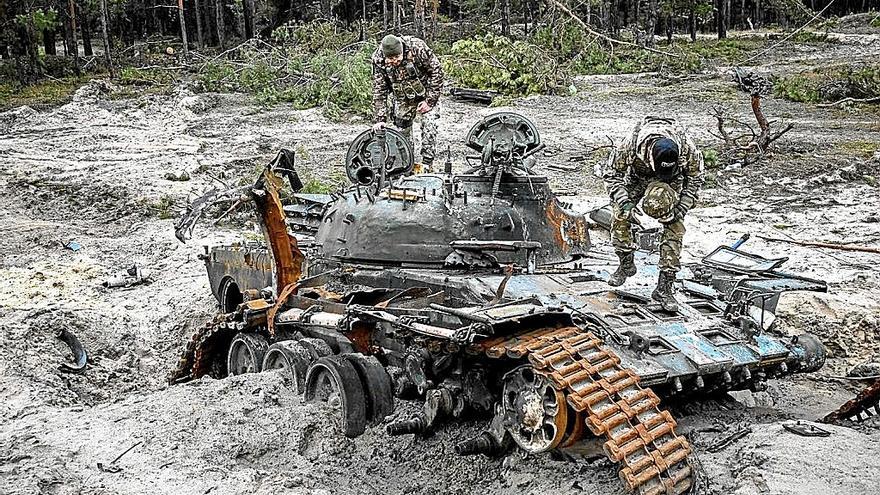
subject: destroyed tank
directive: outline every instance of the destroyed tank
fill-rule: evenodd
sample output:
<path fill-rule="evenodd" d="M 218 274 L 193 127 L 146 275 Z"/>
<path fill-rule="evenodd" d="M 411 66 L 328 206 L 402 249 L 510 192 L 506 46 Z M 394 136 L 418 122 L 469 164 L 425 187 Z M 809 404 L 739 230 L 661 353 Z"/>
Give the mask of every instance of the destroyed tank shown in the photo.
<path fill-rule="evenodd" d="M 279 369 L 306 401 L 325 401 L 335 406 L 342 434 L 355 438 L 369 426 L 388 421 L 397 398 L 424 401 L 421 415 L 385 423 L 388 434 L 425 434 L 442 423 L 464 417 L 486 418 L 485 432 L 456 446 L 456 453 L 498 455 L 517 447 L 534 454 L 599 439 L 605 454 L 620 466 L 619 476 L 628 490 L 643 494 L 686 493 L 695 483 L 689 441 L 676 433 L 676 421 L 660 404 L 728 390 L 762 389 L 770 378 L 820 369 L 826 357 L 822 343 L 809 333 L 790 338 L 774 331 L 774 312 L 781 293 L 791 290 L 827 290 L 824 282 L 779 271 L 785 259 L 769 259 L 743 251 L 740 245 L 722 246 L 683 270 L 677 283 L 679 310 L 669 313 L 649 297 L 657 275 L 656 256 L 646 250 L 638 253 L 639 274 L 616 290 L 605 283 L 614 266 L 609 247 L 591 245 L 590 227 L 607 227 L 608 208 L 591 213 L 592 222 L 554 195 L 546 178 L 532 170 L 543 146 L 536 126 L 522 115 L 502 111 L 479 120 L 466 136 L 468 170 L 454 174 L 448 156 L 442 173 L 413 173 L 413 149 L 395 130 L 365 131 L 354 140 L 344 162 L 351 185 L 330 195 L 302 194 L 292 152 L 281 151 L 252 187 L 234 193 L 255 203 L 266 243 L 207 248 L 204 260 L 221 312 L 189 339 L 171 381 Z M 178 237 L 185 240 L 208 201 L 203 199 L 178 223 Z M 294 203 L 282 205 L 279 190 L 290 185 Z M 639 231 L 642 246 L 651 248 L 652 231 Z"/>

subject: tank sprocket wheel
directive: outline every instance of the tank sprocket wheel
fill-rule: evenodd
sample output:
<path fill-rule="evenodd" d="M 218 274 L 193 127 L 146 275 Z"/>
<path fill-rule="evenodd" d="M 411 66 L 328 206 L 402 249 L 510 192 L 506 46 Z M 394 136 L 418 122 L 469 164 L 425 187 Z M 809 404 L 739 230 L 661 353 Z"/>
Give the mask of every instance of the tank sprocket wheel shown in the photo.
<path fill-rule="evenodd" d="M 311 361 L 315 361 L 322 357 L 333 355 L 334 353 L 331 347 L 323 339 L 307 337 L 297 340 L 301 345 L 307 349 L 311 356 Z"/>
<path fill-rule="evenodd" d="M 340 356 L 325 356 L 312 363 L 307 371 L 304 397 L 306 402 L 324 402 L 339 413 L 341 431 L 349 438 L 354 438 L 362 434 L 366 427 L 366 399 L 361 381 L 355 368 L 348 360 Z"/>
<path fill-rule="evenodd" d="M 249 333 L 240 333 L 234 337 L 230 345 L 227 357 L 227 371 L 230 376 L 240 375 L 246 373 L 257 373 L 261 371 L 264 357 L 269 346 L 268 342 L 265 337 L 259 334 Z"/>
<path fill-rule="evenodd" d="M 350 353 L 341 355 L 352 364 L 358 373 L 365 392 L 367 421 L 371 424 L 379 424 L 394 411 L 391 377 L 375 357 L 354 353 Z"/>
<path fill-rule="evenodd" d="M 566 435 L 568 425 L 568 407 L 563 393 L 555 388 L 545 375 L 537 373 L 531 365 L 523 365 L 509 372 L 503 377 L 502 400 L 506 427 L 512 438 L 523 450 L 533 453 L 549 451 L 558 446 Z"/>
<path fill-rule="evenodd" d="M 313 361 L 310 353 L 301 343 L 291 340 L 287 340 L 274 343 L 267 349 L 262 364 L 262 370 L 281 370 L 283 377 L 290 383 L 296 394 L 300 395 L 304 394 L 305 378 L 309 364 Z"/>

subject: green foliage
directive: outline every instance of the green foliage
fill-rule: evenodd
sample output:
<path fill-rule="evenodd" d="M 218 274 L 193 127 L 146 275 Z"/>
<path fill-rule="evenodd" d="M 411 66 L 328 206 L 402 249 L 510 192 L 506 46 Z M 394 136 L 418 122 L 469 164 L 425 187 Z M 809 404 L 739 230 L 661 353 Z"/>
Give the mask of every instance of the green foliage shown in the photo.
<path fill-rule="evenodd" d="M 880 65 L 868 65 L 864 66 L 839 66 L 807 71 L 774 80 L 774 89 L 776 96 L 799 102 L 812 103 L 827 101 L 836 101 L 847 97 L 856 98 L 872 98 L 880 96 Z"/>
<path fill-rule="evenodd" d="M 706 168 L 713 169 L 718 167 L 718 159 L 719 157 L 717 149 L 707 148 L 702 150 L 703 151 L 704 165 Z"/>
<path fill-rule="evenodd" d="M 880 15 L 878 15 L 872 19 L 869 24 L 873 27 L 880 27 Z"/>
<path fill-rule="evenodd" d="M 328 116 L 338 118 L 349 112 L 366 116 L 370 113 L 372 96 L 370 56 L 373 48 L 370 44 L 357 42 L 354 33 L 338 30 L 332 23 L 311 23 L 299 26 L 282 26 L 273 32 L 274 45 L 254 41 L 241 48 L 234 59 L 220 59 L 204 65 L 199 71 L 198 78 L 204 91 L 239 91 L 252 94 L 263 104 L 289 103 L 299 109 L 322 106 Z"/>
<path fill-rule="evenodd" d="M 27 13 L 15 16 L 15 21 L 19 26 L 33 30 L 35 32 L 39 33 L 47 29 L 52 29 L 61 25 L 57 18 L 57 13 L 52 9 L 45 10 L 39 9 L 34 9 Z"/>
<path fill-rule="evenodd" d="M 348 180 L 340 170 L 332 170 L 326 178 L 312 177 L 306 177 L 303 187 L 299 192 L 314 194 L 329 194 Z"/>
<path fill-rule="evenodd" d="M 525 95 L 537 93 L 553 93 L 567 87 L 570 83 L 568 74 L 561 70 L 556 58 L 546 53 L 538 46 L 527 41 L 517 40 L 493 34 L 486 34 L 456 41 L 452 46 L 450 55 L 444 59 L 444 69 L 447 75 L 457 80 L 463 85 L 469 87 L 495 90 L 508 95 Z"/>
<path fill-rule="evenodd" d="M 67 102 L 79 86 L 86 81 L 82 78 L 67 77 L 60 79 L 43 81 L 33 85 L 19 87 L 10 83 L 0 83 L 0 110 L 22 105 L 59 105 Z"/>
<path fill-rule="evenodd" d="M 160 219 L 169 219 L 174 217 L 174 213 L 173 209 L 176 203 L 175 199 L 169 195 L 166 194 L 153 201 L 146 201 L 144 204 L 146 211 L 153 215 L 157 216 Z"/>
<path fill-rule="evenodd" d="M 581 75 L 630 73 L 665 70 L 684 72 L 696 72 L 710 65 L 730 65 L 747 58 L 749 54 L 764 47 L 768 41 L 762 38 L 702 39 L 696 41 L 659 47 L 678 56 L 672 57 L 630 46 L 618 45 L 611 49 L 601 44 L 578 26 L 569 23 L 560 25 L 538 27 L 526 40 L 515 40 L 492 34 L 480 35 L 456 41 L 443 59 L 447 75 L 463 86 L 500 91 L 509 97 L 539 93 L 567 93 L 574 76 Z"/>
<path fill-rule="evenodd" d="M 163 70 L 159 68 L 147 69 L 142 69 L 131 67 L 124 67 L 119 72 L 119 82 L 123 84 L 144 85 L 168 85 L 173 83 L 176 78 L 176 72 L 169 70 Z"/>

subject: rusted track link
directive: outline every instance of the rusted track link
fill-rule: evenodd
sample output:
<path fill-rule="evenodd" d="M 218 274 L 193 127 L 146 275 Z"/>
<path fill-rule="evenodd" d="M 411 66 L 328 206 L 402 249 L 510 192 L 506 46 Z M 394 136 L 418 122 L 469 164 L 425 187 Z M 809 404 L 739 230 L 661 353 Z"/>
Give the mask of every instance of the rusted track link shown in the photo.
<path fill-rule="evenodd" d="M 687 460 L 692 448 L 686 439 L 675 434 L 676 422 L 669 413 L 658 408 L 660 400 L 653 391 L 640 386 L 638 376 L 621 366 L 619 357 L 591 332 L 574 327 L 555 329 L 540 329 L 515 337 L 494 339 L 484 345 L 486 354 L 495 358 L 527 359 L 537 372 L 544 374 L 558 390 L 565 394 L 567 403 L 582 419 L 593 434 L 605 437 L 604 450 L 609 459 L 621 464 L 620 476 L 628 489 L 641 495 L 686 494 L 693 484 L 693 471 Z"/>
<path fill-rule="evenodd" d="M 835 411 L 829 414 L 821 420 L 825 423 L 837 423 L 845 419 L 852 419 L 860 421 L 864 420 L 863 414 L 867 417 L 874 415 L 880 415 L 880 380 L 877 381 L 863 390 L 853 399 L 847 402 Z M 869 410 L 873 408 L 873 413 Z"/>
<path fill-rule="evenodd" d="M 216 345 L 224 336 L 228 337 L 234 334 L 237 330 L 234 324 L 225 320 L 227 315 L 217 315 L 214 319 L 210 320 L 193 333 L 192 337 L 188 340 L 174 369 L 169 373 L 168 380 L 170 384 L 180 383 L 193 379 L 197 379 L 210 373 L 212 364 L 216 359 Z M 225 349 L 220 351 L 225 356 Z"/>

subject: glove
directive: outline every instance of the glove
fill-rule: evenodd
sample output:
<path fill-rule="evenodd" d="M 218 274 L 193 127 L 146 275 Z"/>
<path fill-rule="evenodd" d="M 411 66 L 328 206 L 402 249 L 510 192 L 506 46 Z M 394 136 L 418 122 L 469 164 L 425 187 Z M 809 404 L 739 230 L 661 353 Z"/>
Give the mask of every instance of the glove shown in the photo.
<path fill-rule="evenodd" d="M 673 217 L 671 221 L 683 221 L 684 218 L 688 210 L 684 206 L 679 203 L 674 207 L 673 212 Z"/>
<path fill-rule="evenodd" d="M 375 132 L 380 130 L 384 128 L 386 124 L 384 123 L 386 122 L 377 122 L 372 126 L 372 130 Z"/>
<path fill-rule="evenodd" d="M 633 210 L 635 205 L 632 201 L 626 200 L 619 205 L 620 214 L 622 218 L 629 219 L 633 217 Z"/>

